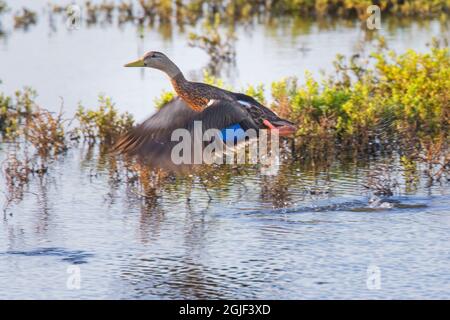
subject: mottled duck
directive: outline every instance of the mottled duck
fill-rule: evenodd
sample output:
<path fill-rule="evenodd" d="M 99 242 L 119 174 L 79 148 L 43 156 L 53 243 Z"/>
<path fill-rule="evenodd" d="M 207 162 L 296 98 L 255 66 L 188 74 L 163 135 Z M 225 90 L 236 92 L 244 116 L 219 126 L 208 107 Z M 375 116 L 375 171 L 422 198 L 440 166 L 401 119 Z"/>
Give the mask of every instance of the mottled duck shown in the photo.
<path fill-rule="evenodd" d="M 293 134 L 296 129 L 293 123 L 281 118 L 268 108 L 264 106 L 250 96 L 225 90 L 208 84 L 188 81 L 178 67 L 164 53 L 152 51 L 147 53 L 141 58 L 124 66 L 127 67 L 146 67 L 160 70 L 167 74 L 178 97 L 176 97 L 161 107 L 157 112 L 119 139 L 114 148 L 116 152 L 133 156 L 138 156 L 154 165 L 161 166 L 170 160 L 170 152 L 174 144 L 171 140 L 172 131 L 181 127 L 192 131 L 194 121 L 202 121 L 203 131 L 210 129 L 224 130 L 229 128 L 246 130 L 253 129 L 257 131 L 261 129 L 276 130 L 279 136 L 288 136 Z"/>

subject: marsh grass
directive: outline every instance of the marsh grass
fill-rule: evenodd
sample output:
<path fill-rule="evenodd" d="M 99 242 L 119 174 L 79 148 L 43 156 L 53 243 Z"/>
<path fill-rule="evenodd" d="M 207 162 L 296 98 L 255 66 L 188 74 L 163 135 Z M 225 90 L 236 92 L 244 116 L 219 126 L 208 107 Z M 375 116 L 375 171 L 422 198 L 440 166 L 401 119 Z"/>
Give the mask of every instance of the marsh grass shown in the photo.
<path fill-rule="evenodd" d="M 34 101 L 37 95 L 35 91 L 28 87 L 26 87 L 22 90 L 16 91 L 13 97 L 4 95 L 3 93 L 0 93 L 0 131 L 3 137 L 10 139 L 20 135 L 21 125 L 27 117 L 31 116 L 36 105 Z"/>
<path fill-rule="evenodd" d="M 51 156 L 55 157 L 67 150 L 66 138 L 65 135 L 64 124 L 66 121 L 63 117 L 62 111 L 56 114 L 40 107 L 36 107 L 31 117 L 28 118 L 24 127 L 25 137 L 35 148 L 40 157 L 45 158 Z"/>
<path fill-rule="evenodd" d="M 128 131 L 133 126 L 134 122 L 132 115 L 126 112 L 122 114 L 119 113 L 110 97 L 99 95 L 99 105 L 97 109 L 86 109 L 80 104 L 75 116 L 79 123 L 79 126 L 76 130 L 87 140 L 93 143 L 97 141 L 109 145 L 113 144 L 121 134 Z"/>
<path fill-rule="evenodd" d="M 14 28 L 19 29 L 23 29 L 27 30 L 31 25 L 35 25 L 37 22 L 37 13 L 27 8 L 23 7 L 20 11 L 16 12 L 13 17 L 14 21 Z"/>

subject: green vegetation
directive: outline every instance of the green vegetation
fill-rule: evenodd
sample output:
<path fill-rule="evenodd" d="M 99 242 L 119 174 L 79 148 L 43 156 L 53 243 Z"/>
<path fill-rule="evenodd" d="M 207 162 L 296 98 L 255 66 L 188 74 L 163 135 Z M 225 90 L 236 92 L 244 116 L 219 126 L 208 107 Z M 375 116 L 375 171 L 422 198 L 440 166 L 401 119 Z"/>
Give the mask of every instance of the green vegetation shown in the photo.
<path fill-rule="evenodd" d="M 36 106 L 34 101 L 37 95 L 35 91 L 28 87 L 26 87 L 22 90 L 16 91 L 14 97 L 9 97 L 0 92 L 0 131 L 5 137 L 12 138 L 19 134 L 20 124 L 23 123 L 24 119 L 32 114 L 33 110 Z"/>
<path fill-rule="evenodd" d="M 130 21 L 136 21 L 143 24 L 147 23 L 151 25 L 155 23 L 166 24 L 174 16 L 178 25 L 192 24 L 205 17 L 212 18 L 218 13 L 227 23 L 233 23 L 237 21 L 247 21 L 259 16 L 266 16 L 270 17 L 283 15 L 288 16 L 302 16 L 358 18 L 362 20 L 368 18 L 367 8 L 372 5 L 378 5 L 383 14 L 394 15 L 404 17 L 418 16 L 423 17 L 437 17 L 450 12 L 450 2 L 446 0 L 391 0 L 383 1 L 361 0 L 304 0 L 252 1 L 236 0 L 224 1 L 190 0 L 186 1 L 176 0 L 139 0 L 137 7 L 127 1 L 117 3 L 105 1 L 99 4 L 94 4 L 88 0 L 84 3 L 89 22 L 94 23 L 98 21 L 100 16 L 105 17 L 102 21 L 110 19 L 116 11 L 119 17 L 119 23 Z M 52 4 L 51 8 L 54 13 L 65 12 L 60 5 Z"/>
<path fill-rule="evenodd" d="M 362 20 L 368 18 L 367 8 L 372 5 L 378 5 L 382 13 L 391 15 L 402 16 L 415 16 L 428 17 L 432 16 L 437 17 L 450 11 L 450 2 L 447 0 L 436 0 L 432 1 L 420 0 L 390 0 L 384 1 L 362 0 L 289 0 L 267 1 L 255 1 L 233 0 L 224 2 L 218 1 L 194 0 L 189 3 L 196 3 L 196 7 L 202 8 L 201 13 L 206 16 L 211 14 L 217 12 L 231 21 L 242 20 L 248 20 L 255 16 L 267 14 L 271 16 L 280 15 L 328 17 L 340 17 L 349 18 L 356 17 Z"/>
<path fill-rule="evenodd" d="M 175 97 L 175 93 L 172 91 L 166 91 L 164 90 L 161 94 L 159 98 L 158 96 L 155 100 L 154 98 L 155 107 L 156 109 L 160 109 L 162 106 L 170 101 Z"/>
<path fill-rule="evenodd" d="M 282 0 L 269 3 L 270 9 L 276 12 L 291 13 L 293 14 L 299 12 L 304 15 L 331 16 L 344 16 L 342 17 L 357 16 L 364 19 L 367 15 L 367 7 L 374 5 L 378 5 L 383 13 L 394 14 L 400 16 L 438 16 L 443 12 L 449 12 L 450 4 L 449 0 L 435 0 L 431 1 L 421 0 L 390 0 L 384 1 L 362 0 L 317 0 L 313 1 L 307 0 Z"/>
<path fill-rule="evenodd" d="M 303 83 L 294 78 L 288 78 L 273 82 L 270 89 L 271 100 L 265 101 L 269 94 L 262 85 L 250 86 L 239 91 L 245 92 L 297 124 L 298 128 L 295 137 L 292 152 L 293 158 L 302 159 L 302 163 L 329 164 L 336 158 L 363 158 L 396 152 L 400 155 L 400 164 L 404 168 L 407 187 L 412 189 L 417 182 L 417 162 L 425 165 L 424 173 L 432 183 L 450 175 L 450 98 L 448 90 L 450 86 L 450 51 L 436 42 L 429 52 L 421 53 L 410 50 L 402 54 L 386 51 L 381 40 L 380 50 L 367 57 L 355 55 L 347 59 L 339 55 L 334 63 L 335 71 L 319 81 L 307 73 Z M 135 121 L 129 113 L 120 114 L 109 97 L 100 95 L 98 108 L 86 109 L 80 105 L 75 117 L 74 129 L 66 125 L 61 113 L 55 114 L 39 107 L 35 101 L 36 93 L 28 87 L 11 97 L 0 93 L 0 129 L 5 139 L 32 146 L 36 152 L 30 156 L 28 148 L 19 148 L 27 151 L 27 156 L 13 156 L 7 164 L 10 181 L 26 181 L 29 174 L 46 172 L 46 159 L 55 157 L 69 148 L 71 140 L 78 141 L 81 136 L 92 146 L 96 143 L 101 147 L 102 167 L 108 162 L 111 180 L 124 180 L 138 188 L 137 194 L 147 199 L 154 199 L 167 176 L 159 172 L 155 172 L 131 159 L 120 160 L 107 156 L 110 148 L 119 136 L 130 129 Z M 379 194 L 391 195 L 397 183 L 389 178 L 379 180 L 380 174 L 368 180 L 367 187 Z M 204 82 L 230 89 L 221 80 L 205 71 Z M 164 92 L 155 102 L 157 109 L 174 97 L 174 92 Z M 37 166 L 28 159 L 41 158 L 41 165 Z M 201 177 L 205 177 L 203 172 L 198 181 L 205 184 Z"/>
<path fill-rule="evenodd" d="M 281 116 L 289 119 L 298 125 L 296 136 L 296 152 L 303 157 L 323 158 L 344 151 L 361 152 L 369 154 L 380 148 L 391 148 L 396 145 L 402 152 L 413 153 L 429 143 L 442 145 L 440 149 L 448 149 L 448 136 L 450 129 L 450 97 L 448 91 L 450 87 L 450 53 L 448 48 L 440 48 L 437 43 L 428 53 L 420 53 L 410 50 L 400 55 L 383 49 L 383 39 L 380 39 L 380 49 L 366 60 L 356 55 L 348 59 L 339 55 L 334 63 L 335 71 L 318 82 L 308 72 L 302 85 L 294 77 L 272 82 L 270 94 L 272 98 L 269 106 Z M 246 87 L 241 90 L 265 104 L 266 90 L 262 85 Z M 226 87 L 223 82 L 206 72 L 203 81 L 221 87 Z M 401 140 L 406 144 L 400 145 Z"/>
<path fill-rule="evenodd" d="M 127 131 L 133 126 L 134 122 L 132 115 L 126 112 L 120 115 L 110 98 L 100 94 L 99 99 L 99 106 L 97 110 L 86 110 L 81 104 L 78 108 L 78 110 L 75 116 L 80 125 L 77 130 L 83 135 L 85 139 L 95 142 L 97 139 L 102 143 L 113 144 L 120 135 Z"/>
<path fill-rule="evenodd" d="M 373 66 L 366 69 L 356 66 L 354 60 L 347 63 L 340 56 L 335 64 L 336 73 L 320 83 L 307 74 L 305 84 L 300 86 L 294 78 L 272 83 L 273 109 L 299 125 L 298 135 L 301 145 L 311 145 L 311 139 L 318 138 L 318 143 L 328 144 L 331 140 L 337 145 L 350 145 L 366 149 L 374 140 L 388 138 L 386 142 L 391 143 L 391 139 L 405 138 L 412 144 L 417 143 L 422 139 L 437 139 L 443 134 L 447 135 L 450 128 L 450 104 L 448 90 L 450 86 L 450 49 L 434 47 L 429 53 L 419 53 L 411 50 L 401 55 L 384 51 L 372 55 Z"/>
<path fill-rule="evenodd" d="M 450 86 L 450 53 L 448 48 L 441 48 L 435 45 L 428 53 L 420 53 L 410 50 L 400 55 L 383 49 L 371 55 L 368 62 L 356 56 L 349 59 L 339 56 L 334 63 L 335 72 L 319 81 L 307 73 L 304 84 L 299 84 L 296 78 L 287 78 L 272 83 L 270 93 L 272 97 L 269 106 L 280 114 L 297 124 L 296 145 L 304 155 L 318 156 L 323 154 L 323 150 L 353 149 L 368 152 L 375 146 L 402 140 L 408 141 L 408 147 L 419 146 L 426 140 L 437 141 L 448 137 L 450 126 L 450 98 L 448 90 Z M 100 96 L 98 110 L 86 110 L 81 104 L 75 118 L 79 121 L 78 131 L 87 139 L 110 143 L 134 124 L 131 114 L 119 114 L 109 97 Z M 22 116 L 41 113 L 34 102 L 36 94 L 32 89 L 27 88 L 16 93 L 15 98 L 0 95 L 0 129 L 8 135 L 16 131 Z M 242 90 L 265 104 L 266 91 L 262 85 L 248 86 Z M 174 92 L 164 92 L 155 102 L 157 109 L 174 97 Z M 205 71 L 204 82 L 227 88 L 221 80 Z"/>

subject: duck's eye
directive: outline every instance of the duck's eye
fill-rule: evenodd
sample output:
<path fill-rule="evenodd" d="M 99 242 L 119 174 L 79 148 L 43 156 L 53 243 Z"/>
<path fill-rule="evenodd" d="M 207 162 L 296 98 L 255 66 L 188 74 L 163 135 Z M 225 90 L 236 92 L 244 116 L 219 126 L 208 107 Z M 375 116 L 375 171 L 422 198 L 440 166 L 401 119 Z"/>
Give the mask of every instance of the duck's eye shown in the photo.
<path fill-rule="evenodd" d="M 152 58 L 156 58 L 158 56 L 156 54 L 152 54 L 151 57 Z"/>

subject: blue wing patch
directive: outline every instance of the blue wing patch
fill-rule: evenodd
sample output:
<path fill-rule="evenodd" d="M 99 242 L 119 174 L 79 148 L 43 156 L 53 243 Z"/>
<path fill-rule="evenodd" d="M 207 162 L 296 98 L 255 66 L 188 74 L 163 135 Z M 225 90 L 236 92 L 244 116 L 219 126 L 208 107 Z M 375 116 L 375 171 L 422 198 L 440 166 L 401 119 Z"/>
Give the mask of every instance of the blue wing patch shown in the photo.
<path fill-rule="evenodd" d="M 235 124 L 223 129 L 220 132 L 222 140 L 226 143 L 229 141 L 234 141 L 235 144 L 240 141 L 244 140 L 245 138 L 245 132 L 242 128 L 240 124 Z"/>

